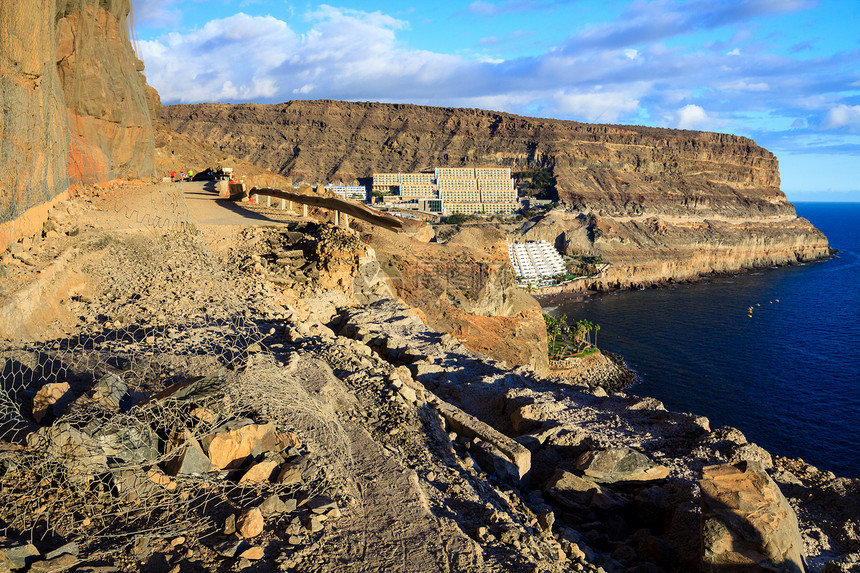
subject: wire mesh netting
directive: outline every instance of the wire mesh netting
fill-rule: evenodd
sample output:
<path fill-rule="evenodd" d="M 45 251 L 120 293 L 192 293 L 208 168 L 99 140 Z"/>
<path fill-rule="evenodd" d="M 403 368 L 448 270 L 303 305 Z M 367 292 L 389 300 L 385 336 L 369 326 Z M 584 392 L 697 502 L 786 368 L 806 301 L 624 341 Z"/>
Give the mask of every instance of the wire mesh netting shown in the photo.
<path fill-rule="evenodd" d="M 190 221 L 180 185 L 163 185 L 135 204 L 114 202 L 105 215 L 121 223 L 122 230 L 91 229 L 78 237 L 81 254 L 76 260 L 95 287 L 90 295 L 76 297 L 77 324 L 72 335 L 41 341 L 0 342 L 0 534 L 77 543 L 89 557 L 116 550 L 142 536 L 205 535 L 220 530 L 225 517 L 277 493 L 283 498 L 309 498 L 332 489 L 333 480 L 348 476 L 351 452 L 335 412 L 306 386 L 316 374 L 312 364 L 297 369 L 288 359 L 275 319 L 264 320 L 254 287 L 238 279 L 210 252 L 198 229 Z M 337 475 L 317 470 L 316 452 L 324 452 L 339 468 Z"/>

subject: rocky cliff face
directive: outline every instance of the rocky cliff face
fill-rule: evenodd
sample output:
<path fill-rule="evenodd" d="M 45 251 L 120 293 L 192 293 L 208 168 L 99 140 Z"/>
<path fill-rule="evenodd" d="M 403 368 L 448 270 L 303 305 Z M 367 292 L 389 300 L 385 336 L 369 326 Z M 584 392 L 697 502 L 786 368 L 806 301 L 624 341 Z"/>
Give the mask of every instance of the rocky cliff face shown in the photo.
<path fill-rule="evenodd" d="M 0 6 L 0 120 L 0 222 L 15 218 L 29 208 L 47 201 L 66 189 L 70 182 L 97 182 L 119 177 L 154 176 L 152 119 L 158 106 L 157 94 L 147 87 L 141 73 L 142 63 L 136 59 L 131 48 L 126 20 L 130 10 L 129 0 L 33 0 L 26 2 L 3 2 Z"/>
<path fill-rule="evenodd" d="M 793 214 L 793 209 L 779 190 L 778 162 L 773 154 L 746 138 L 731 135 L 630 126 L 593 125 L 561 120 L 529 118 L 489 111 L 393 104 L 322 101 L 298 101 L 275 105 L 244 104 L 240 105 L 212 104 L 165 106 L 161 116 L 176 130 L 206 141 L 219 141 L 238 155 L 283 174 L 311 181 L 351 181 L 377 172 L 419 170 L 437 166 L 502 165 L 516 169 L 539 167 L 550 168 L 557 179 L 560 199 L 574 208 L 613 214 L 669 213 L 674 214 Z"/>
<path fill-rule="evenodd" d="M 830 254 L 827 238 L 807 220 L 793 216 L 749 218 L 717 218 L 654 216 L 630 217 L 609 217 L 556 210 L 535 221 L 528 221 L 519 231 L 523 240 L 546 240 L 567 255 L 598 255 L 608 264 L 598 276 L 564 285 L 563 290 L 575 291 L 646 287 L 674 280 L 694 280 L 705 274 L 731 272 L 758 267 L 790 264 L 820 259 Z"/>
<path fill-rule="evenodd" d="M 55 63 L 54 0 L 34 0 L 30 2 L 0 2 L 0 117 L 0 222 L 12 219 L 33 205 L 46 201 L 68 186 L 67 169 L 65 159 L 68 155 L 68 132 L 65 107 L 62 99 L 60 82 Z"/>
<path fill-rule="evenodd" d="M 57 0 L 56 33 L 57 43 L 56 60 L 68 113 L 70 133 L 69 175 L 73 182 L 103 181 L 117 177 L 129 178 L 154 175 L 154 139 L 152 121 L 160 104 L 156 92 L 148 87 L 142 74 L 143 64 L 134 54 L 129 38 L 127 19 L 130 9 L 130 0 Z"/>
<path fill-rule="evenodd" d="M 509 263 L 505 236 L 500 232 L 467 229 L 451 238 L 445 245 L 425 241 L 360 224 L 365 239 L 374 249 L 382 271 L 398 296 L 418 311 L 430 327 L 453 335 L 472 351 L 485 354 L 511 365 L 528 364 L 542 374 L 548 372 L 547 346 L 545 325 L 540 306 L 535 299 L 515 286 L 513 269 Z"/>
<path fill-rule="evenodd" d="M 552 171 L 563 208 L 511 231 L 511 240 L 545 239 L 569 254 L 599 255 L 611 265 L 600 277 L 572 285 L 573 289 L 638 286 L 694 277 L 711 272 L 731 272 L 751 267 L 811 260 L 829 255 L 828 239 L 808 222 L 799 218 L 781 190 L 777 157 L 749 139 L 731 135 L 630 126 L 592 125 L 560 120 L 528 118 L 488 111 L 389 104 L 322 101 L 303 101 L 274 105 L 236 105 L 206 104 L 163 107 L 162 117 L 176 130 L 206 141 L 219 141 L 233 153 L 295 179 L 314 182 L 351 181 L 377 172 L 421 170 L 435 166 L 502 165 L 518 169 L 540 167 Z"/>

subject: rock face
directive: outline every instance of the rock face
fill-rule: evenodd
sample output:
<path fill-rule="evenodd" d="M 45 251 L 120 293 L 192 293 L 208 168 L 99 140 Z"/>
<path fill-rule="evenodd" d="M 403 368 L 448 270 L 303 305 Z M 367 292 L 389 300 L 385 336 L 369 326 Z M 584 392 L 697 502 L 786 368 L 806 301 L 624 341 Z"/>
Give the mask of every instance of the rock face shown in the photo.
<path fill-rule="evenodd" d="M 434 329 L 452 334 L 474 352 L 486 354 L 512 365 L 529 364 L 539 372 L 547 372 L 546 329 L 540 306 L 535 299 L 516 286 L 513 270 L 509 262 L 504 234 L 493 230 L 486 231 L 467 229 L 442 244 L 427 242 L 381 230 L 368 234 L 366 239 L 375 251 L 384 274 L 398 296 L 422 313 L 422 318 Z"/>
<path fill-rule="evenodd" d="M 663 466 L 656 465 L 643 454 L 629 448 L 610 448 L 605 450 L 590 451 L 583 454 L 578 458 L 576 466 L 585 476 L 598 483 L 611 483 L 633 481 L 646 481 L 664 479 L 669 474 L 669 469 Z"/>
<path fill-rule="evenodd" d="M 774 155 L 746 138 L 731 135 L 630 126 L 593 125 L 569 121 L 529 118 L 491 111 L 394 104 L 323 101 L 297 101 L 274 105 L 246 104 L 207 104 L 164 106 L 161 116 L 176 130 L 200 139 L 229 141 L 235 153 L 278 172 L 309 180 L 353 180 L 376 171 L 416 170 L 439 166 L 498 164 L 518 168 L 549 167 L 558 181 L 560 199 L 578 208 L 638 214 L 657 208 L 659 212 L 689 213 L 691 208 L 702 212 L 723 213 L 730 207 L 746 213 L 752 208 L 763 213 L 788 213 L 793 211 L 779 188 L 778 164 Z"/>
<path fill-rule="evenodd" d="M 565 285 L 566 290 L 575 291 L 652 286 L 671 280 L 691 280 L 710 273 L 736 272 L 745 269 L 810 261 L 829 256 L 830 251 L 827 238 L 807 220 L 793 215 L 793 207 L 787 204 L 792 214 L 759 216 L 755 209 L 747 216 L 732 211 L 731 205 L 727 203 L 727 216 L 705 215 L 694 210 L 686 217 L 660 214 L 637 216 L 602 216 L 595 213 L 577 213 L 556 209 L 537 221 L 530 221 L 519 230 L 523 240 L 547 240 L 565 254 L 599 255 L 608 265 L 599 275 Z"/>
<path fill-rule="evenodd" d="M 739 572 L 769 570 L 800 573 L 804 571 L 801 553 L 803 546 L 795 513 L 777 486 L 756 461 L 703 467 L 701 485 L 702 497 L 704 553 L 703 557 L 704 571 Z"/>
<path fill-rule="evenodd" d="M 68 127 L 55 60 L 54 6 L 56 0 L 35 0 L 31 2 L 4 2 L 0 4 L 0 110 L 0 160 L 4 167 L 0 172 L 0 222 L 14 218 L 33 205 L 47 201 L 68 186 L 66 158 L 68 154 Z"/>
<path fill-rule="evenodd" d="M 130 10 L 130 0 L 57 0 L 56 39 L 56 60 L 68 114 L 70 133 L 69 176 L 72 182 L 104 181 L 118 177 L 130 178 L 154 175 L 154 137 L 152 120 L 160 103 L 154 90 L 148 88 L 142 74 L 143 64 L 135 55 L 130 44 L 127 20 Z"/>
<path fill-rule="evenodd" d="M 146 177 L 154 175 L 152 118 L 158 104 L 157 94 L 145 85 L 142 63 L 134 56 L 128 36 L 127 17 L 130 10 L 129 0 L 35 0 L 31 2 L 4 2 L 0 9 L 0 133 L 0 159 L 4 168 L 0 177 L 0 222 L 14 219 L 29 208 L 47 201 L 65 190 L 70 182 L 97 182 L 119 177 Z"/>

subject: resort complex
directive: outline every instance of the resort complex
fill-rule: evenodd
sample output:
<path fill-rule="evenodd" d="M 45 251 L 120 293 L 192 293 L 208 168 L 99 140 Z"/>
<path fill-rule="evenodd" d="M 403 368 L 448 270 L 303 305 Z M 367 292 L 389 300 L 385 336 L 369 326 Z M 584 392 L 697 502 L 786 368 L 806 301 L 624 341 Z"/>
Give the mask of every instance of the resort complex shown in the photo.
<path fill-rule="evenodd" d="M 519 208 L 516 190 L 510 168 L 486 167 L 476 168 L 437 168 L 431 172 L 407 173 L 387 173 L 373 174 L 372 194 L 385 203 L 415 203 L 416 209 L 445 214 L 468 214 L 483 213 L 488 214 L 513 213 Z"/>
<path fill-rule="evenodd" d="M 566 272 L 566 266 L 560 254 L 554 247 L 544 240 L 524 243 L 509 243 L 508 246 L 510 259 L 515 271 L 518 284 L 526 286 L 546 286 L 553 283 L 555 278 Z"/>
<path fill-rule="evenodd" d="M 345 199 L 349 199 L 364 202 L 366 201 L 366 187 L 362 185 L 328 185 L 324 187 L 339 197 Z"/>

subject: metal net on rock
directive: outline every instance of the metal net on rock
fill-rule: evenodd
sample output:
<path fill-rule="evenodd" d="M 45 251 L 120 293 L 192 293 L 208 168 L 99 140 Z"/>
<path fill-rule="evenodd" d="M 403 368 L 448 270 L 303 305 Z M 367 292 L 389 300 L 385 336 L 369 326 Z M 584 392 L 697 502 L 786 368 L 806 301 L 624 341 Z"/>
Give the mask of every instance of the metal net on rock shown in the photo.
<path fill-rule="evenodd" d="M 236 280 L 209 251 L 195 226 L 187 223 L 181 199 L 171 198 L 176 208 L 161 215 L 177 224 L 151 226 L 152 220 L 136 220 L 132 231 L 112 232 L 95 229 L 81 236 L 82 268 L 98 287 L 91 296 L 76 298 L 72 307 L 79 315 L 76 330 L 68 336 L 33 342 L 0 342 L 0 535 L 78 544 L 88 557 L 119 550 L 140 537 L 206 536 L 222 529 L 225 518 L 276 494 L 281 498 L 303 500 L 331 490 L 333 473 L 320 470 L 308 450 L 310 435 L 344 464 L 349 452 L 332 412 L 304 389 L 302 378 L 286 364 L 286 350 L 279 343 L 271 321 L 262 321 L 252 288 Z M 133 220 L 132 211 L 114 211 Z"/>

